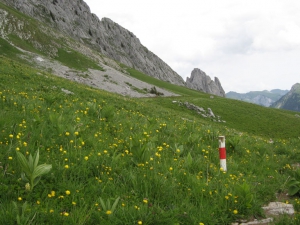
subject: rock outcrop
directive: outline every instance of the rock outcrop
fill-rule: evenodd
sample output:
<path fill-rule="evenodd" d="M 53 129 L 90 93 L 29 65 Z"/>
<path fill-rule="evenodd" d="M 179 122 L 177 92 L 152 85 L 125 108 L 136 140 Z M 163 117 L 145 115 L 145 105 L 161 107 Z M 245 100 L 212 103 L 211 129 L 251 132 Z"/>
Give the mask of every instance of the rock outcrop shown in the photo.
<path fill-rule="evenodd" d="M 207 108 L 207 110 L 206 110 L 203 108 L 188 102 L 181 103 L 183 102 L 180 101 L 173 101 L 171 102 L 176 103 L 180 106 L 184 106 L 189 109 L 194 111 L 200 115 L 205 118 L 209 118 L 212 119 L 213 122 L 221 122 L 225 123 L 227 122 L 223 120 L 222 121 L 220 116 L 214 114 L 211 108 Z"/>
<path fill-rule="evenodd" d="M 8 5 L 55 28 L 77 40 L 99 51 L 106 56 L 138 70 L 150 76 L 175 84 L 183 86 L 185 84 L 183 79 L 164 62 L 160 58 L 143 46 L 139 40 L 134 34 L 106 17 L 101 20 L 95 15 L 91 13 L 89 6 L 82 0 L 0 0 L 0 2 L 3 2 Z"/>
<path fill-rule="evenodd" d="M 225 91 L 224 91 L 218 78 L 216 76 L 214 81 L 204 72 L 201 70 L 197 68 L 196 68 L 192 71 L 190 78 L 187 77 L 186 82 L 186 86 L 189 88 L 193 89 L 207 93 L 212 94 L 223 97 L 225 97 Z"/>

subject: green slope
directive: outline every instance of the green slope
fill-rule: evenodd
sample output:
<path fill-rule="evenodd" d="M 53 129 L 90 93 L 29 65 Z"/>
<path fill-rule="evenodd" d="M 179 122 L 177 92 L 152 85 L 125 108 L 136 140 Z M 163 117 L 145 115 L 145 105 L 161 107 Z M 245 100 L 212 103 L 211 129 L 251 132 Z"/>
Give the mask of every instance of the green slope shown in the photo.
<path fill-rule="evenodd" d="M 210 108 L 217 115 L 221 117 L 221 119 L 226 121 L 226 123 L 219 125 L 234 129 L 254 135 L 264 136 L 268 138 L 294 138 L 299 136 L 300 130 L 300 121 L 298 116 L 297 118 L 293 112 L 271 108 L 267 108 L 257 105 L 221 97 L 215 96 L 214 98 L 210 98 L 211 95 L 172 84 L 153 78 L 133 69 L 128 68 L 130 75 L 136 78 L 162 88 L 169 90 L 182 96 L 183 97 L 161 98 L 157 99 L 157 98 L 144 99 L 143 101 L 157 105 L 154 107 L 164 107 L 176 111 L 182 110 L 182 108 L 171 102 L 176 100 L 184 102 L 187 101 L 205 109 Z M 208 120 L 203 120 L 199 115 L 194 112 L 188 112 L 191 116 L 196 117 L 205 122 Z"/>
<path fill-rule="evenodd" d="M 237 101 L 216 97 L 211 100 L 210 95 L 195 92 L 190 96 L 167 98 L 132 99 L 92 88 L 39 71 L 4 57 L 0 57 L 0 140 L 1 178 L 0 195 L 1 199 L 0 212 L 0 220 L 6 224 L 15 224 L 19 219 L 23 223 L 29 220 L 37 224 L 197 224 L 229 224 L 241 218 L 263 217 L 260 207 L 270 201 L 275 200 L 274 193 L 287 189 L 281 185 L 288 179 L 292 169 L 290 165 L 300 159 L 298 133 L 298 126 L 282 127 L 278 130 L 255 128 L 258 132 L 253 131 L 255 124 L 278 126 L 284 126 L 278 120 L 291 121 L 295 124 L 300 123 L 288 111 L 269 109 Z M 38 165 L 45 163 L 52 166 L 51 172 L 41 176 L 32 191 L 26 191 L 27 181 L 19 179 L 22 171 L 21 165 L 17 159 L 19 152 L 27 157 L 38 149 L 40 153 Z M 224 124 L 215 123 L 173 103 L 173 100 L 188 101 L 204 107 L 209 107 L 228 121 Z M 226 135 L 228 174 L 219 170 L 218 135 Z M 288 128 L 294 132 L 293 139 L 287 132 Z M 237 113 L 245 120 L 241 126 Z M 277 120 L 270 124 L 268 116 Z M 269 144 L 269 137 L 280 137 L 275 139 Z M 64 90 L 73 92 L 67 95 Z M 156 82 L 163 87 L 165 83 Z M 253 118 L 259 121 L 254 123 Z"/>
<path fill-rule="evenodd" d="M 276 193 L 286 193 L 288 189 L 287 182 L 293 174 L 293 164 L 300 161 L 300 118 L 295 116 L 295 112 L 267 108 L 239 101 L 209 95 L 155 79 L 130 68 L 124 68 L 134 77 L 181 95 L 180 97 L 162 97 L 133 99 L 93 88 L 61 78 L 32 67 L 19 58 L 20 51 L 4 39 L 0 39 L 0 221 L 4 224 L 126 224 L 130 225 L 135 224 L 227 224 L 251 218 L 264 218 L 261 206 L 276 200 Z M 27 191 L 29 181 L 20 175 L 25 171 L 17 157 L 22 153 L 28 161 L 39 148 L 39 165 L 47 164 L 52 166 L 51 172 L 39 176 L 32 191 Z M 62 40 L 57 40 L 61 47 L 58 52 L 57 59 L 75 69 L 80 60 L 82 70 L 95 66 L 95 61 L 79 53 L 68 45 L 63 45 Z M 218 123 L 203 117 L 172 101 L 189 102 L 206 109 L 210 108 L 227 123 Z M 225 135 L 227 155 L 227 173 L 220 169 L 218 136 Z M 34 49 L 32 42 L 9 36 L 15 45 L 31 51 L 46 54 L 43 49 Z M 21 20 L 28 20 L 29 25 L 36 22 L 12 10 L 11 14 Z M 298 199 L 289 196 L 289 200 L 299 212 L 300 206 Z M 289 224 L 297 224 L 300 218 L 297 213 L 294 220 L 289 220 Z M 285 224 L 286 218 L 278 219 L 278 224 Z M 46 37 L 41 37 L 41 41 L 47 41 Z"/>

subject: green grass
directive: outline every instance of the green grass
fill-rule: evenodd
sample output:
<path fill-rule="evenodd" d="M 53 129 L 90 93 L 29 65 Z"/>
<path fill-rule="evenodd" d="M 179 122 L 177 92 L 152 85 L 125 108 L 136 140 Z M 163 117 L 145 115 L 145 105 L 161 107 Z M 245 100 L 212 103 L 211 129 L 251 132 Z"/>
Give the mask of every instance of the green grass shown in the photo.
<path fill-rule="evenodd" d="M 129 68 L 123 65 L 121 65 L 125 68 L 126 68 L 130 75 L 133 77 L 155 86 L 160 87 L 173 92 L 174 93 L 185 96 L 200 96 L 204 93 L 198 91 L 187 88 L 183 86 L 180 86 L 172 84 L 168 82 L 163 81 L 144 74 L 143 73 L 132 68 Z"/>
<path fill-rule="evenodd" d="M 14 47 L 4 39 L 2 38 L 0 38 L 0 52 L 5 56 L 11 58 L 15 58 L 19 53 L 20 55 L 21 51 Z"/>
<path fill-rule="evenodd" d="M 253 135 L 263 136 L 267 138 L 295 138 L 299 137 L 300 131 L 300 122 L 299 118 L 295 116 L 295 112 L 286 110 L 281 110 L 272 108 L 268 108 L 253 104 L 231 99 L 215 96 L 214 98 L 210 98 L 211 95 L 172 84 L 153 78 L 133 69 L 127 68 L 130 75 L 136 78 L 162 88 L 181 95 L 183 97 L 178 97 L 155 99 L 144 99 L 144 102 L 156 104 L 161 107 L 162 106 L 175 111 L 183 110 L 176 104 L 172 103 L 173 100 L 182 101 L 182 102 L 187 101 L 205 109 L 211 108 L 215 114 L 221 117 L 221 119 L 226 121 L 225 125 L 229 128 L 232 128 Z M 199 117 L 199 115 L 194 112 L 189 112 L 190 115 Z"/>
<path fill-rule="evenodd" d="M 134 86 L 130 83 L 129 82 L 125 82 L 126 86 L 127 85 L 133 90 L 139 93 L 146 94 L 150 92 L 145 88 L 143 89 L 138 88 Z"/>
<path fill-rule="evenodd" d="M 210 98 L 209 94 L 202 97 L 195 98 L 193 97 L 181 97 L 183 98 L 173 97 L 173 100 L 187 101 L 196 105 L 205 108 L 203 109 L 211 108 L 216 115 L 221 116 L 221 120 L 226 120 L 225 127 L 232 128 L 253 135 L 263 136 L 267 138 L 295 138 L 299 137 L 300 129 L 300 122 L 299 118 L 295 116 L 295 112 L 264 107 L 253 104 L 235 100 L 218 97 Z M 164 99 L 155 100 L 151 99 L 145 99 L 145 101 L 164 106 L 174 110 L 180 110 L 180 108 L 169 100 L 164 98 Z M 190 112 L 196 116 L 200 117 L 198 114 Z"/>
<path fill-rule="evenodd" d="M 261 124 L 269 124 L 267 115 L 276 114 L 274 118 L 286 120 L 291 114 L 287 111 L 268 109 L 247 103 L 216 97 L 210 100 L 209 95 L 203 94 L 172 98 L 133 99 L 95 89 L 57 77 L 31 68 L 4 57 L 0 58 L 0 207 L 0 221 L 5 224 L 16 224 L 18 217 L 24 225 L 28 219 L 33 224 L 216 224 L 230 224 L 238 220 L 254 217 L 263 218 L 261 206 L 276 199 L 276 192 L 286 192 L 285 183 L 292 168 L 291 164 L 300 160 L 299 139 L 296 134 L 291 138 L 273 138 L 274 143 L 269 143 L 269 132 L 259 128 L 261 135 L 245 133 L 245 126 L 254 126 L 251 118 L 259 118 Z M 26 183 L 20 179 L 22 168 L 17 160 L 17 150 L 25 155 L 34 154 L 38 148 L 40 153 L 39 164 L 52 164 L 52 170 L 43 176 L 31 192 L 25 190 Z M 175 99 L 211 108 L 225 120 L 230 121 L 225 124 L 215 123 L 173 103 Z M 219 166 L 218 135 L 226 135 L 227 159 L 227 173 L 221 171 Z M 233 122 L 237 117 L 234 112 L 250 114 L 244 125 L 239 127 Z M 287 128 L 298 133 L 297 126 L 282 125 L 282 135 Z M 300 209 L 299 201 L 292 198 L 288 200 Z M 296 224 L 299 218 L 297 214 L 290 224 Z M 69 90 L 75 94 L 65 94 L 62 89 Z M 278 224 L 283 223 L 287 218 L 283 218 Z M 272 138 L 279 131 L 274 132 Z M 223 108 L 218 110 L 216 106 Z"/>
<path fill-rule="evenodd" d="M 294 112 L 266 108 L 244 102 L 218 97 L 210 98 L 210 95 L 158 80 L 133 69 L 122 66 L 134 77 L 157 87 L 163 88 L 181 95 L 180 97 L 164 97 L 133 99 L 82 85 L 24 65 L 17 56 L 20 52 L 3 39 L 0 39 L 1 54 L 0 59 L 0 221 L 4 224 L 72 224 L 168 224 L 228 224 L 243 219 L 264 217 L 261 206 L 276 199 L 276 193 L 287 191 L 286 182 L 294 169 L 292 164 L 300 161 L 299 143 L 300 123 Z M 65 39 L 54 39 L 35 29 L 42 24 L 0 3 L 0 7 L 5 9 L 15 21 L 27 21 L 24 31 L 36 33 L 27 41 L 12 33 L 8 36 L 15 45 L 29 51 L 47 55 L 47 49 L 51 50 L 53 45 L 47 40 L 51 39 L 59 45 L 56 59 L 69 67 L 84 71 L 88 68 L 103 70 L 94 61 L 64 45 Z M 51 171 L 43 176 L 30 192 L 26 181 L 21 179 L 22 167 L 17 159 L 19 152 L 28 157 L 34 154 L 39 149 L 39 165 L 44 163 L 52 166 Z M 183 102 L 187 101 L 205 109 L 210 108 L 227 123 L 214 122 L 209 118 L 205 118 L 178 104 L 179 101 Z M 227 172 L 220 170 L 218 146 L 218 138 L 221 134 L 226 136 Z M 299 213 L 293 219 L 279 218 L 275 224 L 298 224 Z M 294 204 L 296 210 L 300 210 L 300 201 L 293 197 L 288 200 Z M 41 44 L 43 48 L 37 49 L 34 42 Z M 62 90 L 67 90 L 74 94 L 67 94 Z"/>
<path fill-rule="evenodd" d="M 104 69 L 87 57 L 81 54 L 80 53 L 70 49 L 66 50 L 61 48 L 58 49 L 57 57 L 54 58 L 70 68 L 74 68 L 75 69 L 85 71 L 90 68 L 91 69 L 95 69 L 99 70 L 104 71 Z"/>
<path fill-rule="evenodd" d="M 4 32 L 8 32 L 7 33 L 8 38 L 13 42 L 13 44 L 25 50 L 44 55 L 48 55 L 53 49 L 53 43 L 58 41 L 55 37 L 51 37 L 46 33 L 49 31 L 40 29 L 44 24 L 10 7 L 9 7 L 2 3 L 0 3 L 0 8 L 8 12 L 6 19 L 7 20 L 3 27 Z"/>

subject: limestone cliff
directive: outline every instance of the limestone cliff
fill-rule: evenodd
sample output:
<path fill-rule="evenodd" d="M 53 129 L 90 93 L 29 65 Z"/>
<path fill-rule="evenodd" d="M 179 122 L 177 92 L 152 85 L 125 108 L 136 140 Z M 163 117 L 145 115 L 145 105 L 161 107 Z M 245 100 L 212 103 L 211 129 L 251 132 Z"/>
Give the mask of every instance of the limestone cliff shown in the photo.
<path fill-rule="evenodd" d="M 3 2 L 26 14 L 54 27 L 84 44 L 85 44 L 99 51 L 106 56 L 141 71 L 150 76 L 179 85 L 184 85 L 184 80 L 164 62 L 157 56 L 146 48 L 134 34 L 106 17 L 101 20 L 95 15 L 91 13 L 89 6 L 82 0 L 0 0 L 0 2 Z"/>
<path fill-rule="evenodd" d="M 192 71 L 190 79 L 189 77 L 187 77 L 186 82 L 186 86 L 189 88 L 201 91 L 207 93 L 213 94 L 218 96 L 225 97 L 225 91 L 224 91 L 218 78 L 216 76 L 214 81 L 204 72 L 201 70 L 197 68 L 196 68 Z"/>

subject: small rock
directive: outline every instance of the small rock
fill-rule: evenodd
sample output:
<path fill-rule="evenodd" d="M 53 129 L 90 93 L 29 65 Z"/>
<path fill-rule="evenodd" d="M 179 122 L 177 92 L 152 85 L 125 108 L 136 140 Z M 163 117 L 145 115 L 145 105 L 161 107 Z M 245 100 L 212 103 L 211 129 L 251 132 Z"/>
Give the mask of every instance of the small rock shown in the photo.
<path fill-rule="evenodd" d="M 36 60 L 41 62 L 45 60 L 44 59 L 40 57 L 37 57 Z"/>
<path fill-rule="evenodd" d="M 288 204 L 280 202 L 270 202 L 268 206 L 264 207 L 261 207 L 265 210 L 266 214 L 273 215 L 277 215 L 284 214 L 293 215 L 295 212 L 292 204 Z"/>
<path fill-rule="evenodd" d="M 68 90 L 62 88 L 61 91 L 62 91 L 67 94 L 74 94 L 74 93 Z"/>
<path fill-rule="evenodd" d="M 273 220 L 273 218 L 266 218 L 268 219 L 256 220 L 256 219 L 253 221 L 247 222 L 243 223 L 245 222 L 239 223 L 233 223 L 230 225 L 266 225 L 272 222 Z"/>
<path fill-rule="evenodd" d="M 208 112 L 211 117 L 215 117 L 214 113 L 213 112 L 210 108 L 208 108 Z"/>

